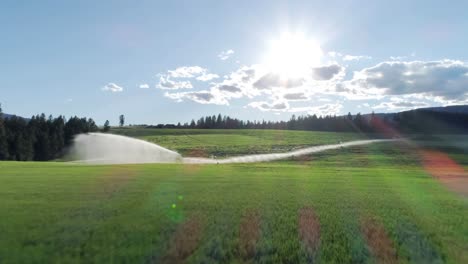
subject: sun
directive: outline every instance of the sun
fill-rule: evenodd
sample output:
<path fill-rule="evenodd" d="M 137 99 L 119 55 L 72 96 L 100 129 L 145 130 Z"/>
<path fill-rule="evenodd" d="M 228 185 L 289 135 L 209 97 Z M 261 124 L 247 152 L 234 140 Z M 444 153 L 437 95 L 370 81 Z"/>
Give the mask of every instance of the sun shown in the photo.
<path fill-rule="evenodd" d="M 282 34 L 279 38 L 270 42 L 270 46 L 266 56 L 265 63 L 268 70 L 278 74 L 284 78 L 294 78 L 303 76 L 309 72 L 311 67 L 320 63 L 323 52 L 317 42 L 312 39 L 308 39 L 303 33 L 291 33 L 287 32 Z"/>

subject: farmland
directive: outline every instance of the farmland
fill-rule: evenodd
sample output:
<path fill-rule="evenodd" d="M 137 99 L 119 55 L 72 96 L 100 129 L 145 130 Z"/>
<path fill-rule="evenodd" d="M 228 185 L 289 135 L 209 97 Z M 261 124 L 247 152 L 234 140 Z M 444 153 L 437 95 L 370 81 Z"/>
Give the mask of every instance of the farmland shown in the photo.
<path fill-rule="evenodd" d="M 468 199 L 441 184 L 422 163 L 419 147 L 402 143 L 378 143 L 372 145 L 333 150 L 288 160 L 269 163 L 209 165 L 161 164 L 93 166 L 51 162 L 36 163 L 0 162 L 0 263 L 36 262 L 97 263 L 119 262 L 146 263 L 171 263 L 175 262 L 204 263 L 222 262 L 233 263 L 296 263 L 300 262 L 341 263 L 468 263 Z M 232 155 L 288 150 L 305 146 L 325 144 L 364 138 L 360 134 L 292 131 L 216 130 L 168 130 L 122 129 L 115 132 L 145 139 L 185 154 L 214 155 Z M 436 151 L 443 150 L 465 172 L 468 165 L 465 149 L 449 144 L 450 136 L 430 141 L 419 141 L 418 145 L 431 146 Z"/>

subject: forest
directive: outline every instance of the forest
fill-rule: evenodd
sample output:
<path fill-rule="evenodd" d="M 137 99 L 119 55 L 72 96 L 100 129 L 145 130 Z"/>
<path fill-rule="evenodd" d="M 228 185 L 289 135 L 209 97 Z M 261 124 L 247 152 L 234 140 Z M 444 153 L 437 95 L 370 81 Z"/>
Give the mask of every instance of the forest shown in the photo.
<path fill-rule="evenodd" d="M 95 132 L 99 130 L 92 118 L 84 118 L 72 117 L 67 120 L 65 117 L 61 116 L 54 118 L 50 115 L 47 119 L 45 114 L 37 115 L 27 119 L 15 116 L 4 118 L 0 107 L 0 160 L 35 161 L 40 161 L 53 160 L 61 157 L 66 149 L 72 142 L 75 135 L 82 133 Z"/>

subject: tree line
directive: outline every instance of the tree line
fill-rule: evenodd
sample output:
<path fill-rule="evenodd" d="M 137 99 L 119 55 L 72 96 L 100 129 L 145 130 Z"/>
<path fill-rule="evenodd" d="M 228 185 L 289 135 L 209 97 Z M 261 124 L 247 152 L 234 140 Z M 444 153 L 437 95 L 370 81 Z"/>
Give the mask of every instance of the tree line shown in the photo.
<path fill-rule="evenodd" d="M 328 115 L 324 116 L 310 115 L 292 116 L 288 121 L 246 121 L 219 114 L 200 118 L 183 124 L 161 124 L 154 126 L 143 125 L 148 128 L 174 128 L 197 129 L 272 129 L 326 131 L 370 133 L 391 136 L 402 134 L 419 133 L 431 134 L 442 133 L 468 133 L 468 113 L 458 113 L 435 111 L 428 109 L 418 109 L 392 114 L 377 115 L 373 113 L 368 115 L 363 115 L 359 113 L 355 115 L 335 116 Z M 110 129 L 109 120 L 105 122 L 100 130 L 92 118 L 73 117 L 67 119 L 63 116 L 55 117 L 50 116 L 46 118 L 45 114 L 37 115 L 27 119 L 15 116 L 4 118 L 0 104 L 0 160 L 37 161 L 53 160 L 62 156 L 76 134 L 100 131 L 107 133 Z M 125 116 L 119 115 L 119 125 L 124 127 Z"/>
<path fill-rule="evenodd" d="M 217 115 L 202 117 L 197 120 L 193 120 L 189 123 L 178 123 L 177 125 L 171 124 L 161 124 L 154 126 L 146 126 L 150 128 L 186 128 L 209 129 L 271 129 L 294 130 L 308 130 L 331 131 L 354 131 L 355 123 L 361 125 L 361 115 L 359 114 L 354 117 L 350 115 L 346 118 L 334 116 L 317 116 L 315 115 L 299 116 L 292 115 L 291 119 L 287 121 L 252 121 L 248 120 L 246 121 L 228 116 L 222 116 L 219 114 Z"/>
<path fill-rule="evenodd" d="M 143 125 L 149 128 L 174 128 L 219 129 L 271 129 L 294 130 L 328 131 L 345 132 L 380 133 L 388 133 L 397 131 L 401 133 L 464 133 L 468 132 L 468 113 L 458 113 L 434 111 L 429 109 L 418 109 L 398 113 L 379 115 L 375 114 L 361 115 L 360 113 L 353 115 L 350 113 L 344 116 L 328 115 L 324 116 L 310 115 L 292 116 L 288 121 L 246 121 L 219 114 L 217 115 L 201 117 L 197 120 L 192 120 L 183 124 L 160 124 L 153 126 Z"/>
<path fill-rule="evenodd" d="M 50 116 L 46 118 L 45 114 L 33 116 L 29 120 L 21 117 L 13 116 L 4 119 L 0 105 L 0 160 L 37 161 L 53 160 L 62 156 L 65 150 L 72 142 L 74 136 L 81 133 L 95 132 L 99 130 L 92 118 L 84 118 L 72 117 L 67 120 L 65 117 L 61 116 L 54 118 Z"/>

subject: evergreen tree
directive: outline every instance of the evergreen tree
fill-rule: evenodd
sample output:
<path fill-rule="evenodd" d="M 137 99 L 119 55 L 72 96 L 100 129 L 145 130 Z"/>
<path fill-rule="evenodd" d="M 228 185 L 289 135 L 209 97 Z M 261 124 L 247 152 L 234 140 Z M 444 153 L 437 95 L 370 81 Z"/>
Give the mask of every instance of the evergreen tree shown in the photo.
<path fill-rule="evenodd" d="M 87 131 L 90 132 L 97 132 L 99 129 L 95 122 L 92 118 L 89 118 L 86 122 L 87 127 Z"/>
<path fill-rule="evenodd" d="M 50 116 L 46 119 L 45 114 L 33 116 L 30 120 L 15 116 L 6 119 L 0 114 L 0 159 L 8 159 L 21 161 L 34 160 L 42 161 L 54 159 L 60 157 L 63 153 L 63 149 L 72 143 L 73 137 L 77 134 L 98 131 L 98 128 L 93 119 L 73 117 L 65 122 L 65 118 L 61 116 L 54 118 Z M 3 145 L 6 151 L 1 148 Z M 7 143 L 2 145 L 2 141 Z"/>
<path fill-rule="evenodd" d="M 45 117 L 45 114 L 41 114 L 40 116 L 36 116 L 35 119 L 36 122 L 32 123 L 32 119 L 30 124 L 36 125 L 30 130 L 34 130 L 34 160 L 39 161 L 43 161 L 51 159 L 50 139 L 49 136 L 49 127 L 48 122 Z"/>
<path fill-rule="evenodd" d="M 53 119 L 51 117 L 49 123 L 48 121 L 49 129 L 49 133 L 51 158 L 58 158 L 62 153 L 65 144 L 64 139 L 64 128 L 65 124 L 64 119 L 62 116 L 58 116 L 60 117 Z"/>
<path fill-rule="evenodd" d="M 5 128 L 3 114 L 1 104 L 0 105 L 0 160 L 7 160 L 9 157 L 8 145 L 7 138 L 6 130 Z"/>
<path fill-rule="evenodd" d="M 357 113 L 353 121 L 354 121 L 355 126 L 359 129 L 360 132 L 363 132 L 365 129 L 364 121 L 362 115 L 359 113 Z"/>
<path fill-rule="evenodd" d="M 123 127 L 125 122 L 125 118 L 123 114 L 122 113 L 119 117 L 119 123 L 120 127 Z"/>
<path fill-rule="evenodd" d="M 103 129 L 102 131 L 104 132 L 108 132 L 110 129 L 110 124 L 109 120 L 106 120 L 104 124 Z"/>
<path fill-rule="evenodd" d="M 216 121 L 216 128 L 222 128 L 223 124 L 222 126 L 222 118 L 221 114 L 218 114 Z"/>
<path fill-rule="evenodd" d="M 24 161 L 33 160 L 33 132 L 28 127 L 28 123 L 22 118 L 14 116 L 4 121 L 6 129 L 7 139 L 8 145 L 9 159 L 13 160 Z"/>

